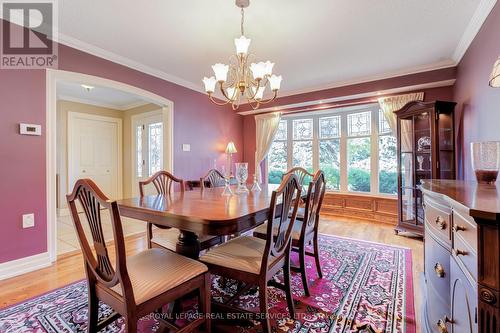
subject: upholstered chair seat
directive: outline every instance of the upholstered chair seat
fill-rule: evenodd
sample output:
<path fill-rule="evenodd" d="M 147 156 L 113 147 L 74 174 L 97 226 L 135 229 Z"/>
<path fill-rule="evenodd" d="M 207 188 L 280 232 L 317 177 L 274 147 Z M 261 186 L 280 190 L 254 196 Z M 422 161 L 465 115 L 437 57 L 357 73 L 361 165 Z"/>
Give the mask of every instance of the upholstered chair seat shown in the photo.
<path fill-rule="evenodd" d="M 268 225 L 267 227 L 267 222 L 252 230 L 255 237 L 258 237 L 262 239 L 266 239 L 267 231 Z M 297 240 L 298 241 L 300 237 L 302 226 L 302 221 L 300 221 L 296 219 L 293 227 L 291 236 L 293 240 Z M 277 233 L 277 225 L 276 227 L 275 225 L 273 229 L 275 234 Z"/>
<path fill-rule="evenodd" d="M 233 239 L 210 250 L 205 254 L 200 257 L 200 260 L 207 263 L 215 265 L 227 267 L 233 269 L 258 274 L 260 271 L 266 244 L 266 240 L 250 236 L 242 236 L 237 238 Z M 272 266 L 272 256 L 270 259 Z"/>
<path fill-rule="evenodd" d="M 208 271 L 207 266 L 197 261 L 160 248 L 146 250 L 138 254 L 126 258 L 128 272 L 136 304 L 141 304 L 167 291 L 172 289 L 193 278 Z M 120 283 L 112 288 L 116 292 L 122 296 L 122 289 Z"/>

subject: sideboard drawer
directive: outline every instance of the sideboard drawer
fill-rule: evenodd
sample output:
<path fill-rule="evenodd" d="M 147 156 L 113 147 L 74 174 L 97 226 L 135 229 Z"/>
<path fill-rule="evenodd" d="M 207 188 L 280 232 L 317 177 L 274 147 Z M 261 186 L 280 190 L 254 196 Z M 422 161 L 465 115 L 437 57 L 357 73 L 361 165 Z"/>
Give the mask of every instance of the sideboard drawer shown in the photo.
<path fill-rule="evenodd" d="M 469 216 L 464 215 L 460 212 L 454 209 L 453 214 L 453 229 L 452 227 L 453 239 L 457 236 L 461 237 L 464 242 L 473 250 L 477 252 L 477 243 L 478 239 L 477 232 L 477 226 L 475 222 L 471 221 Z"/>
<path fill-rule="evenodd" d="M 467 245 L 463 238 L 455 234 L 453 247 L 452 252 L 453 256 L 457 261 L 463 265 L 473 278 L 477 282 L 478 265 L 477 256 L 476 250 L 472 249 L 469 245 Z"/>
<path fill-rule="evenodd" d="M 430 226 L 440 238 L 448 244 L 451 244 L 451 207 L 443 205 L 432 199 L 428 196 L 424 197 L 425 209 L 425 216 L 426 224 Z"/>
<path fill-rule="evenodd" d="M 431 232 L 428 227 L 426 227 L 424 248 L 425 254 L 425 274 L 428 285 L 433 287 L 429 289 L 434 291 L 437 295 L 436 296 L 441 299 L 444 304 L 449 304 L 450 300 L 449 289 L 450 291 L 450 252 L 438 243 L 434 238 L 436 237 Z M 427 296 L 431 298 L 433 297 Z"/>

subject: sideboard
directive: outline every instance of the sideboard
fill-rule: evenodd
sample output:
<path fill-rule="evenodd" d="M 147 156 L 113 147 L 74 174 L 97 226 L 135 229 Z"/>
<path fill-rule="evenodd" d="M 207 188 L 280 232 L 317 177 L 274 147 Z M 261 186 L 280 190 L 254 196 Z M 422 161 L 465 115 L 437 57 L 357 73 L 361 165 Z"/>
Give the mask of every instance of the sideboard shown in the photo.
<path fill-rule="evenodd" d="M 425 217 L 424 273 L 422 279 L 424 297 L 422 313 L 422 332 L 456 333 L 467 332 L 500 333 L 500 185 L 479 185 L 473 182 L 450 180 L 424 180 L 420 186 L 423 193 Z"/>

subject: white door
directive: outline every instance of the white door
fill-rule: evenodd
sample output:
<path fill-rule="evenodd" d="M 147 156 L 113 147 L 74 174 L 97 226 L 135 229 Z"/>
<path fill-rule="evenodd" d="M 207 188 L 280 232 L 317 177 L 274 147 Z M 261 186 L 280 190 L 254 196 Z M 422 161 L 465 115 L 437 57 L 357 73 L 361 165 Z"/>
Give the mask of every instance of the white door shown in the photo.
<path fill-rule="evenodd" d="M 68 114 L 68 147 L 69 185 L 71 190 L 77 179 L 84 178 L 91 178 L 109 198 L 116 199 L 121 199 L 121 120 L 116 118 L 105 117 L 73 113 Z"/>
<path fill-rule="evenodd" d="M 164 168 L 164 126 L 162 113 L 161 110 L 136 116 L 133 119 L 134 156 L 134 176 L 132 189 L 134 194 L 138 194 L 138 183 Z M 152 188 L 146 188 L 146 194 L 152 194 Z"/>

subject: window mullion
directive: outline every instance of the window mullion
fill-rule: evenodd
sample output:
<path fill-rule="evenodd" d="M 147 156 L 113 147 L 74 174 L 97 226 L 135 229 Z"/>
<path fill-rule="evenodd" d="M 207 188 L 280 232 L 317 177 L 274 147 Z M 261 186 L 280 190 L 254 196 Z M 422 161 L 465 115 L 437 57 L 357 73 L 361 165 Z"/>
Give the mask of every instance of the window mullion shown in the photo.
<path fill-rule="evenodd" d="M 293 139 L 292 141 L 293 136 L 291 135 L 293 135 L 292 130 L 293 132 L 292 123 L 292 119 L 287 119 L 287 170 L 288 170 L 292 168 L 293 154 Z"/>
<path fill-rule="evenodd" d="M 317 116 L 313 118 L 313 130 L 312 149 L 313 159 L 312 163 L 313 171 L 319 170 L 319 121 L 319 117 Z"/>

